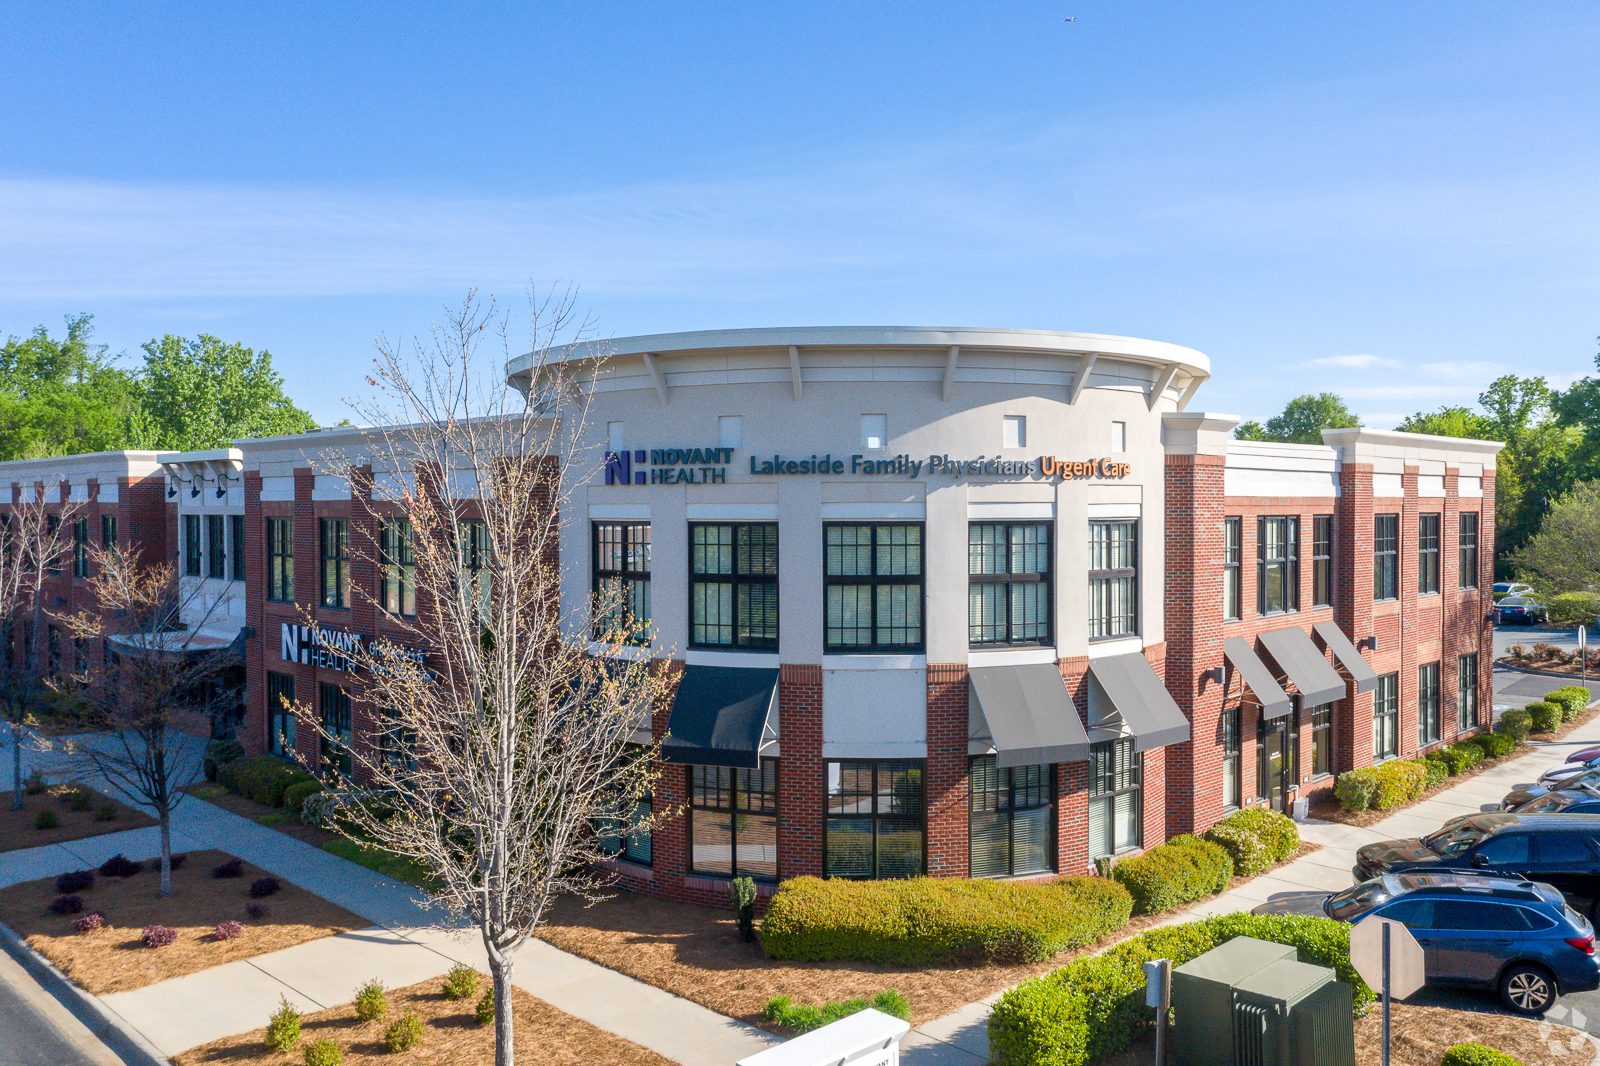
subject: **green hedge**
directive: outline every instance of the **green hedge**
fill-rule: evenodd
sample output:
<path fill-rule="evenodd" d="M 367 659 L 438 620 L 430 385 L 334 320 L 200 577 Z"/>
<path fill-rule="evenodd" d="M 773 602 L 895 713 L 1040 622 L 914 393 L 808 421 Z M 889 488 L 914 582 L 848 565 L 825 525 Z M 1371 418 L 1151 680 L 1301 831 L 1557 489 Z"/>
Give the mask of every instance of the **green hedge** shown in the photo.
<path fill-rule="evenodd" d="M 1531 729 L 1531 717 L 1525 709 L 1513 708 L 1502 712 L 1500 719 L 1495 725 L 1494 731 L 1507 736 L 1520 743 L 1526 739 Z"/>
<path fill-rule="evenodd" d="M 283 803 L 285 809 L 297 815 L 301 813 L 303 801 L 310 796 L 325 790 L 321 781 L 311 780 L 294 783 L 284 790 Z"/>
<path fill-rule="evenodd" d="M 1296 946 L 1301 961 L 1333 968 L 1339 979 L 1351 985 L 1358 1016 L 1375 997 L 1349 963 L 1349 925 L 1328 919 L 1294 915 L 1254 915 L 1237 913 L 1152 930 L 1113 947 L 1100 955 L 1079 957 L 1047 975 L 1026 981 L 1002 995 L 988 1021 L 989 1055 L 995 1066 L 1075 1066 L 1121 1051 L 1153 1024 L 1154 1010 L 1144 1006 L 1144 962 L 1166 957 L 1177 967 L 1240 935 Z"/>
<path fill-rule="evenodd" d="M 1571 685 L 1553 690 L 1544 697 L 1545 701 L 1560 704 L 1563 708 L 1563 720 L 1572 720 L 1586 710 L 1592 698 L 1588 690 L 1580 685 Z"/>
<path fill-rule="evenodd" d="M 284 806 L 285 790 L 294 785 L 315 780 L 307 771 L 271 755 L 257 754 L 234 760 L 218 768 L 218 781 L 231 791 L 264 805 L 276 807 Z"/>
<path fill-rule="evenodd" d="M 1127 888 L 1133 900 L 1133 913 L 1152 914 L 1163 912 L 1181 904 L 1201 899 L 1224 890 L 1234 874 L 1234 861 L 1221 845 L 1189 835 L 1183 835 L 1146 851 L 1141 855 L 1118 862 L 1112 870 L 1112 877 Z"/>
<path fill-rule="evenodd" d="M 1564 715 L 1564 705 L 1556 702 L 1536 701 L 1526 705 L 1521 709 L 1528 715 L 1532 731 L 1547 732 L 1555 730 L 1562 722 Z"/>
<path fill-rule="evenodd" d="M 1343 809 L 1350 812 L 1362 811 L 1370 808 L 1377 791 L 1378 783 L 1376 769 L 1369 767 L 1343 772 L 1337 776 L 1335 784 L 1335 796 Z"/>
<path fill-rule="evenodd" d="M 1423 792 L 1442 783 L 1449 775 L 1449 770 L 1447 766 L 1436 758 L 1426 758 L 1411 760 L 1417 765 L 1421 766 L 1424 772 Z"/>
<path fill-rule="evenodd" d="M 1232 859 L 1235 873 L 1244 876 L 1260 873 L 1274 863 L 1295 854 L 1300 846 L 1298 831 L 1292 819 L 1263 806 L 1238 810 L 1216 823 L 1206 832 L 1205 838 L 1225 848 Z"/>
<path fill-rule="evenodd" d="M 217 781 L 220 767 L 227 763 L 244 757 L 246 753 L 242 743 L 235 739 L 210 741 L 205 748 L 202 768 L 206 780 L 213 782 Z"/>
<path fill-rule="evenodd" d="M 1429 754 L 1428 758 L 1443 763 L 1450 775 L 1459 774 L 1481 762 L 1485 755 L 1484 747 L 1472 742 L 1458 742 Z"/>
<path fill-rule="evenodd" d="M 1509 754 L 1515 749 L 1517 741 L 1511 736 L 1497 732 L 1479 734 L 1471 738 L 1469 742 L 1479 747 L 1484 751 L 1485 757 L 1499 758 Z"/>
<path fill-rule="evenodd" d="M 1335 794 L 1344 810 L 1359 811 L 1369 808 L 1388 809 L 1420 796 L 1430 785 L 1429 772 L 1425 760 L 1392 759 L 1376 766 L 1349 771 L 1339 775 L 1335 784 Z"/>
<path fill-rule="evenodd" d="M 1600 595 L 1585 590 L 1558 594 L 1548 600 L 1547 613 L 1550 621 L 1555 625 L 1566 626 L 1589 625 L 1600 615 Z"/>
<path fill-rule="evenodd" d="M 947 878 L 862 881 L 800 877 L 783 882 L 770 901 L 758 937 L 772 957 L 798 961 L 854 960 L 909 967 L 977 959 L 1016 962 L 1041 961 L 1063 950 L 1086 945 L 1125 925 L 1134 904 L 1127 888 L 1112 879 L 1076 876 L 1039 883 Z"/>
<path fill-rule="evenodd" d="M 1477 1042 L 1471 1042 L 1454 1046 L 1447 1051 L 1441 1061 L 1441 1066 L 1527 1066 L 1522 1061 L 1504 1053 Z"/>

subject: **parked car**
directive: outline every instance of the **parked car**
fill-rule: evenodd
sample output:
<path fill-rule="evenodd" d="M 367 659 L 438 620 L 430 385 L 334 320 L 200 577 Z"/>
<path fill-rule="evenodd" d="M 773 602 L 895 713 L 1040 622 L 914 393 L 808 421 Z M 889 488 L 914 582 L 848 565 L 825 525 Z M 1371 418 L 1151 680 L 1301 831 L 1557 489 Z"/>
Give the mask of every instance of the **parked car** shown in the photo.
<path fill-rule="evenodd" d="M 1600 758 L 1600 746 L 1580 750 L 1571 754 L 1567 757 L 1566 761 L 1570 763 L 1588 763 Z"/>
<path fill-rule="evenodd" d="M 1515 810 L 1519 814 L 1600 814 L 1600 789 L 1585 786 L 1578 789 L 1554 791 L 1531 800 Z"/>
<path fill-rule="evenodd" d="M 1596 790 L 1595 795 L 1600 795 L 1600 769 L 1582 766 L 1580 772 L 1552 784 L 1533 784 L 1519 785 L 1505 795 L 1498 809 L 1502 811 L 1512 811 L 1517 810 L 1533 800 L 1559 790 L 1570 790 L 1577 789 Z"/>
<path fill-rule="evenodd" d="M 1545 771 L 1537 780 L 1536 784 L 1550 787 L 1559 787 L 1561 783 L 1574 778 L 1592 769 L 1600 768 L 1600 757 L 1585 763 L 1577 763 L 1569 762 L 1560 764 Z"/>
<path fill-rule="evenodd" d="M 1506 597 L 1494 605 L 1495 623 L 1501 625 L 1521 624 L 1530 625 L 1544 622 L 1547 616 L 1545 606 L 1525 594 Z"/>
<path fill-rule="evenodd" d="M 1497 602 L 1508 596 L 1520 596 L 1529 594 L 1534 591 L 1531 586 L 1523 583 L 1507 582 L 1496 582 L 1492 588 L 1493 601 Z"/>
<path fill-rule="evenodd" d="M 1600 988 L 1600 965 L 1594 953 L 1594 929 L 1591 923 L 1565 903 L 1560 892 L 1546 883 L 1465 873 L 1416 872 L 1384 875 L 1325 898 L 1322 911 L 1329 917 L 1354 924 L 1375 915 L 1405 924 L 1423 948 L 1426 983 L 1493 989 L 1507 1008 L 1519 1014 L 1535 1015 L 1545 1013 L 1560 995 Z"/>
<path fill-rule="evenodd" d="M 1496 812 L 1460 817 L 1424 838 L 1369 843 L 1358 850 L 1353 879 L 1359 883 L 1389 873 L 1464 870 L 1546 882 L 1555 886 L 1575 909 L 1595 917 L 1600 913 L 1600 814 L 1529 814 Z"/>

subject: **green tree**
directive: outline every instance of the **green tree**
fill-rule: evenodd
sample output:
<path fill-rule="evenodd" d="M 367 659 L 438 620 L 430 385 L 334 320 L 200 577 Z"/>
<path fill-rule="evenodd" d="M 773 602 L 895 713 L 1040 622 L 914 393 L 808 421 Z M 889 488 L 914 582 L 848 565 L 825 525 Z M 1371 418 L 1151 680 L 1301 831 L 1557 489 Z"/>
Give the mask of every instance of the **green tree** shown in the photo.
<path fill-rule="evenodd" d="M 1314 444 L 1322 444 L 1321 430 L 1325 428 L 1352 428 L 1361 426 L 1360 418 L 1348 410 L 1343 399 L 1335 394 L 1326 392 L 1319 394 L 1306 394 L 1290 400 L 1282 413 L 1268 420 L 1265 425 L 1252 421 L 1242 423 L 1235 429 L 1236 439 Z"/>
<path fill-rule="evenodd" d="M 283 379 L 274 371 L 270 354 L 203 334 L 193 341 L 170 334 L 144 344 L 145 364 L 139 380 L 141 404 L 133 421 L 132 438 L 140 448 L 187 450 L 219 448 L 240 437 L 288 435 L 315 428 L 311 415 L 295 406 L 283 390 Z"/>
<path fill-rule="evenodd" d="M 1578 484 L 1551 505 L 1538 530 L 1512 557 L 1520 575 L 1547 598 L 1574 592 L 1600 591 L 1600 482 L 1589 481 Z"/>
<path fill-rule="evenodd" d="M 1470 439 L 1494 439 L 1491 420 L 1465 407 L 1445 406 L 1434 412 L 1419 412 L 1409 416 L 1396 426 L 1397 431 Z"/>
<path fill-rule="evenodd" d="M 115 366 L 105 346 L 91 344 L 92 315 L 80 314 L 66 316 L 66 335 L 58 340 L 42 325 L 26 338 L 8 337 L 0 352 L 0 459 L 9 460 L 118 449 L 125 446 L 129 421 L 137 405 L 135 382 L 129 373 Z"/>

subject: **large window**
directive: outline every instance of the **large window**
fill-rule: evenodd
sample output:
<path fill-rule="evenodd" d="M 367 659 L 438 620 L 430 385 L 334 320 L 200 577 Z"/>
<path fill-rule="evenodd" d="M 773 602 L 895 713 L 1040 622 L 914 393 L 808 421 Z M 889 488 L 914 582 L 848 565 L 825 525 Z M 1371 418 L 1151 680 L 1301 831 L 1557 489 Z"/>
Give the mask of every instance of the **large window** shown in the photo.
<path fill-rule="evenodd" d="M 1459 516 L 1459 537 L 1458 582 L 1460 588 L 1476 588 L 1478 581 L 1478 544 L 1479 514 L 1475 512 L 1462 512 Z"/>
<path fill-rule="evenodd" d="M 618 858 L 636 864 L 647 866 L 653 863 L 652 830 L 650 825 L 653 809 L 653 794 L 646 792 L 627 809 L 597 821 L 602 834 L 599 843 L 601 850 Z M 634 760 L 648 757 L 648 747 L 629 747 L 628 758 Z"/>
<path fill-rule="evenodd" d="M 329 608 L 344 608 L 348 606 L 349 581 L 348 521 L 344 519 L 320 519 L 319 524 L 319 534 L 321 569 L 321 606 Z"/>
<path fill-rule="evenodd" d="M 1374 691 L 1373 708 L 1373 752 L 1375 761 L 1395 757 L 1398 753 L 1399 702 L 1398 695 L 1398 672 L 1378 677 Z"/>
<path fill-rule="evenodd" d="M 923 527 L 919 524 L 840 524 L 825 526 L 825 555 L 824 586 L 825 650 L 832 652 L 909 652 L 923 648 L 922 604 L 923 594 Z"/>
<path fill-rule="evenodd" d="M 1374 515 L 1374 600 L 1390 600 L 1398 597 L 1399 522 L 1399 516 L 1395 514 Z"/>
<path fill-rule="evenodd" d="M 1332 749 L 1333 707 L 1331 703 L 1316 705 L 1311 709 L 1310 720 L 1312 743 L 1312 773 L 1315 778 L 1333 774 Z"/>
<path fill-rule="evenodd" d="M 969 877 L 1001 877 L 1047 872 L 1054 869 L 1051 766 L 1043 765 L 998 768 L 995 756 L 982 756 L 971 759 L 969 815 Z"/>
<path fill-rule="evenodd" d="M 412 524 L 406 519 L 391 519 L 383 522 L 380 533 L 382 562 L 380 601 L 384 610 L 396 615 L 411 616 L 416 615 L 415 566 Z"/>
<path fill-rule="evenodd" d="M 266 599 L 277 602 L 293 602 L 295 597 L 294 576 L 294 524 L 292 518 L 267 518 L 266 523 L 266 534 L 268 555 Z"/>
<path fill-rule="evenodd" d="M 1135 849 L 1141 846 L 1142 818 L 1142 753 L 1135 751 L 1132 738 L 1091 745 L 1088 818 L 1088 839 L 1089 857 L 1093 859 Z"/>
<path fill-rule="evenodd" d="M 776 648 L 778 641 L 778 528 L 776 524 L 691 524 L 691 563 L 690 644 L 704 647 Z"/>
<path fill-rule="evenodd" d="M 1458 665 L 1458 698 L 1457 707 L 1459 732 L 1475 728 L 1479 725 L 1478 708 L 1478 657 L 1476 653 L 1459 656 Z"/>
<path fill-rule="evenodd" d="M 595 629 L 598 634 L 622 623 L 624 615 L 632 619 L 634 639 L 642 642 L 647 639 L 651 613 L 651 528 L 649 522 L 595 522 L 593 528 L 593 591 L 598 600 L 609 608 L 608 616 L 595 618 Z"/>
<path fill-rule="evenodd" d="M 470 586 L 470 591 L 479 619 L 487 619 L 491 592 L 491 571 L 492 547 L 487 524 L 481 520 L 464 521 L 459 524 L 459 538 L 462 570 Z"/>
<path fill-rule="evenodd" d="M 1312 574 L 1313 607 L 1331 606 L 1333 602 L 1334 589 L 1332 547 L 1334 519 L 1332 515 L 1313 516 Z"/>
<path fill-rule="evenodd" d="M 827 807 L 824 870 L 828 876 L 858 878 L 888 878 L 920 876 L 924 873 L 925 806 L 924 801 L 924 763 L 920 760 L 853 760 L 826 763 Z"/>
<path fill-rule="evenodd" d="M 1419 515 L 1418 561 L 1418 591 L 1423 594 L 1436 593 L 1440 591 L 1440 541 L 1441 515 L 1437 513 Z"/>
<path fill-rule="evenodd" d="M 1258 610 L 1262 615 L 1297 610 L 1299 606 L 1299 576 L 1298 563 L 1299 519 L 1295 516 L 1263 516 L 1258 519 Z"/>
<path fill-rule="evenodd" d="M 1089 636 L 1091 640 L 1134 635 L 1138 632 L 1137 597 L 1138 523 L 1134 521 L 1089 522 Z"/>
<path fill-rule="evenodd" d="M 191 577 L 201 577 L 202 550 L 200 516 L 191 514 L 183 515 L 185 535 L 184 549 L 185 553 L 185 575 Z"/>
<path fill-rule="evenodd" d="M 74 542 L 73 553 L 73 577 L 84 578 L 88 576 L 88 559 L 89 533 L 88 518 L 79 516 L 73 523 Z"/>
<path fill-rule="evenodd" d="M 225 540 L 226 532 L 225 515 L 206 516 L 207 538 L 207 577 L 214 579 L 224 579 L 227 574 L 227 556 Z"/>
<path fill-rule="evenodd" d="M 50 553 L 46 563 L 49 574 L 60 574 L 61 561 L 64 554 L 61 549 L 60 531 L 61 515 L 52 513 L 46 516 L 47 537 L 45 545 Z"/>
<path fill-rule="evenodd" d="M 106 514 L 101 516 L 102 536 L 102 547 L 108 550 L 113 549 L 117 546 L 118 533 L 117 516 L 113 514 Z"/>
<path fill-rule="evenodd" d="M 325 735 L 321 739 L 321 754 L 325 765 L 333 768 L 341 777 L 348 778 L 351 773 L 351 748 L 353 732 L 351 699 L 343 687 L 323 682 L 320 686 L 320 716 Z"/>
<path fill-rule="evenodd" d="M 1223 588 L 1223 615 L 1225 620 L 1235 620 L 1241 618 L 1242 604 L 1242 517 L 1226 517 L 1224 521 Z"/>
<path fill-rule="evenodd" d="M 1439 740 L 1441 733 L 1440 710 L 1440 674 L 1438 661 L 1419 665 L 1418 713 L 1418 739 L 1419 747 L 1433 744 Z"/>
<path fill-rule="evenodd" d="M 690 872 L 721 877 L 747 876 L 760 881 L 776 881 L 778 873 L 778 764 L 776 759 L 763 758 L 758 769 L 705 766 L 688 766 Z"/>
<path fill-rule="evenodd" d="M 235 581 L 246 581 L 245 528 L 245 515 L 230 515 L 228 519 L 231 550 L 231 567 L 230 580 Z"/>
<path fill-rule="evenodd" d="M 295 697 L 294 676 L 270 671 L 266 675 L 267 708 L 267 749 L 269 753 L 291 759 L 296 748 L 296 721 L 293 709 Z"/>
<path fill-rule="evenodd" d="M 1222 747 L 1222 769 L 1223 803 L 1224 809 L 1235 809 L 1242 805 L 1240 728 L 1241 724 L 1241 706 L 1224 706 L 1221 712 L 1220 724 Z"/>
<path fill-rule="evenodd" d="M 1051 526 L 1047 523 L 974 523 L 969 525 L 969 643 L 974 646 L 1004 644 L 1051 644 Z"/>

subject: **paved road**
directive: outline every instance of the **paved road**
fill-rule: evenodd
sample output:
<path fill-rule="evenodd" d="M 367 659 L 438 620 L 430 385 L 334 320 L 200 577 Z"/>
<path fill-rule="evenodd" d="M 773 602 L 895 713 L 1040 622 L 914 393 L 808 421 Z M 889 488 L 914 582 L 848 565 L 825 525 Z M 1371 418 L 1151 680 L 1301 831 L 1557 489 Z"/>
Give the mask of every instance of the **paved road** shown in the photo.
<path fill-rule="evenodd" d="M 34 981 L 30 975 L 8 955 L 0 950 L 0 1066 L 121 1066 L 122 1062 Z"/>

